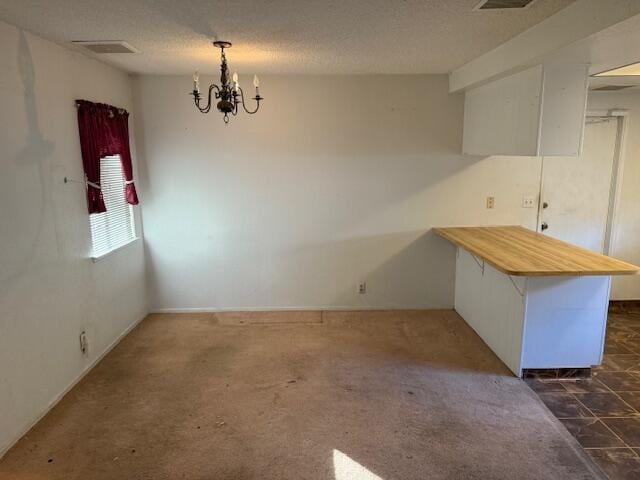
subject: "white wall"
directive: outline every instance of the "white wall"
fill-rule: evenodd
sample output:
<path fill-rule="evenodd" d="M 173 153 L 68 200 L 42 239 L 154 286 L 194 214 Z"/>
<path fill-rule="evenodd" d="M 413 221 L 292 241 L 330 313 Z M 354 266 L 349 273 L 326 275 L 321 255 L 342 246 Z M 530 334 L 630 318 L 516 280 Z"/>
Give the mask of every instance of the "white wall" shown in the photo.
<path fill-rule="evenodd" d="M 139 241 L 97 263 L 89 260 L 90 236 L 84 188 L 81 184 L 63 184 L 63 177 L 83 178 L 74 98 L 82 98 L 109 103 L 131 109 L 131 81 L 126 74 L 45 41 L 0 22 L 0 150 L 0 455 L 13 442 L 124 332 L 147 313 L 143 245 Z M 86 358 L 80 354 L 78 335 L 83 328 L 87 331 L 91 354 Z"/>
<path fill-rule="evenodd" d="M 620 186 L 619 197 L 615 217 L 610 255 L 640 266 L 640 119 L 640 91 L 631 90 L 614 92 L 590 92 L 588 102 L 588 110 L 628 109 L 627 126 L 621 158 L 622 162 L 622 181 Z M 640 276 L 613 277 L 611 299 L 621 300 L 630 299 L 640 299 Z"/>
<path fill-rule="evenodd" d="M 536 209 L 521 209 L 522 196 L 538 193 L 540 162 L 536 157 L 474 157 L 461 155 L 463 96 L 448 94 L 447 76 L 278 76 L 262 78 L 261 92 L 266 98 L 259 114 L 237 116 L 226 127 L 217 111 L 204 116 L 197 112 L 189 96 L 190 77 L 142 76 L 135 84 L 138 138 L 148 274 L 152 309 L 234 309 L 340 307 L 451 307 L 453 303 L 454 248 L 428 231 L 434 225 L 515 223 L 535 228 Z M 485 209 L 485 196 L 496 196 L 496 209 Z M 367 295 L 356 295 L 356 283 L 367 281 Z"/>

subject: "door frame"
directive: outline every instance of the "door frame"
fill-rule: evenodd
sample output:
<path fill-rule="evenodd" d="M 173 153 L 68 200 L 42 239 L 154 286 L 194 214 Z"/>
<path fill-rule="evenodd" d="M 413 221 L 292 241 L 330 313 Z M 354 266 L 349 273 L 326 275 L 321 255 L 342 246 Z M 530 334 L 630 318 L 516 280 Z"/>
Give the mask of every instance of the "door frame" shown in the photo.
<path fill-rule="evenodd" d="M 603 254 L 608 255 L 610 254 L 612 243 L 615 238 L 617 209 L 619 202 L 623 172 L 623 166 L 627 131 L 629 122 L 629 111 L 626 109 L 611 109 L 607 110 L 588 110 L 585 116 L 585 126 L 589 118 L 614 118 L 617 122 L 617 130 L 613 161 L 610 187 L 609 193 L 607 217 L 605 225 L 605 233 L 603 245 Z M 536 231 L 541 233 L 541 224 L 543 209 L 543 193 L 544 165 L 545 157 L 542 155 L 541 159 L 537 217 L 536 226 Z M 584 144 L 584 135 L 587 128 L 583 128 L 583 135 L 579 155 L 582 155 L 582 151 Z"/>

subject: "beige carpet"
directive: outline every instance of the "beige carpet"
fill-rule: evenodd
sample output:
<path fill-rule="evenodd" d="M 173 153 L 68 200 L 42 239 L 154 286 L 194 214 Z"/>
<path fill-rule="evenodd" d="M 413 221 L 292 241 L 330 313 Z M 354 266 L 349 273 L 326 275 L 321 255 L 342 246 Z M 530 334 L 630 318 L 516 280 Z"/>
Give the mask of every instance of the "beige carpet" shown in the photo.
<path fill-rule="evenodd" d="M 0 461 L 0 479 L 124 479 L 242 480 L 247 479 L 407 480 L 412 479 L 582 479 L 601 478 L 577 444 L 524 383 L 513 377 L 467 325 L 452 311 L 406 312 L 298 312 L 259 314 L 150 315 L 130 334 L 24 438 Z"/>

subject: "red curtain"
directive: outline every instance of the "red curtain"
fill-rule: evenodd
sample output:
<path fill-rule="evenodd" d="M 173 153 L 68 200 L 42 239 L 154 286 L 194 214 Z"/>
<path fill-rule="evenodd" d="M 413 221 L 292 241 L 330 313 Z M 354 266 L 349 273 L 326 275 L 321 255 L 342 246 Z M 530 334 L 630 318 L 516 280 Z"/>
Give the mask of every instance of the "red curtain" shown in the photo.
<path fill-rule="evenodd" d="M 106 156 L 115 155 L 120 155 L 125 183 L 125 195 L 127 203 L 135 205 L 139 203 L 134 183 L 129 141 L 128 120 L 128 111 L 104 104 L 94 103 L 84 100 L 77 100 L 78 121 L 81 150 L 87 186 L 87 194 L 88 210 L 90 214 L 105 212 L 106 210 L 100 186 L 100 159 Z"/>

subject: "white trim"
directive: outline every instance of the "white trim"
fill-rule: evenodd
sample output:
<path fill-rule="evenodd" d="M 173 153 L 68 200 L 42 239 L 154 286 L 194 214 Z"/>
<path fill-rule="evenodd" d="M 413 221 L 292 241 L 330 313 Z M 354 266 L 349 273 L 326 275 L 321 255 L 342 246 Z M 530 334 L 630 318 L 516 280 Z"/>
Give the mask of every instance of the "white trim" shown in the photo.
<path fill-rule="evenodd" d="M 518 378 L 522 378 L 524 357 L 524 348 L 521 348 L 519 357 L 518 362 L 518 370 L 516 374 Z M 523 318 L 526 319 L 529 314 L 529 304 L 528 297 L 525 293 L 522 298 L 523 300 Z M 524 345 L 525 340 L 527 335 L 527 322 L 523 321 L 521 332 L 520 340 L 520 345 Z M 531 277 L 525 277 L 525 282 L 523 291 L 527 292 L 529 288 L 529 281 Z"/>
<path fill-rule="evenodd" d="M 611 176 L 611 185 L 610 194 L 608 200 L 609 205 L 608 207 L 602 253 L 605 255 L 611 255 L 611 247 L 615 242 L 615 224 L 617 207 L 619 203 L 622 181 L 625 145 L 625 140 L 628 127 L 629 111 L 625 109 L 601 109 L 597 110 L 588 110 L 585 116 L 584 126 L 590 117 L 596 117 L 617 119 L 617 134 Z M 544 166 L 545 156 L 541 156 L 541 166 L 538 199 L 538 212 L 536 226 L 536 232 L 542 233 L 541 227 L 543 211 L 544 185 Z M 581 141 L 580 154 L 583 155 L 582 148 L 585 130 L 583 126 L 583 137 Z"/>
<path fill-rule="evenodd" d="M 588 110 L 589 88 L 590 79 L 588 74 L 589 66 L 587 64 L 587 69 L 585 73 L 584 82 L 584 102 L 582 111 L 585 112 L 581 126 L 579 145 L 577 156 L 581 156 L 583 154 L 584 140 L 585 135 L 586 131 L 586 120 L 588 115 L 587 110 Z"/>
<path fill-rule="evenodd" d="M 601 117 L 625 117 L 629 115 L 629 110 L 625 109 L 596 109 L 592 110 L 587 110 L 585 117 Z"/>
<path fill-rule="evenodd" d="M 106 252 L 98 256 L 92 256 L 91 258 L 93 262 L 94 263 L 98 262 L 111 255 L 119 251 L 128 246 L 141 239 L 141 236 L 137 236 L 132 239 L 126 243 Z"/>
<path fill-rule="evenodd" d="M 606 306 L 603 313 L 604 319 L 602 324 L 601 339 L 600 356 L 599 360 L 598 365 L 602 364 L 604 356 L 604 350 L 606 342 L 606 334 L 608 323 L 608 307 L 611 299 L 612 281 L 612 276 L 608 276 L 607 299 Z"/>
<path fill-rule="evenodd" d="M 23 437 L 43 418 L 59 403 L 62 398 L 80 382 L 111 350 L 143 320 L 148 316 L 145 313 L 142 317 L 135 321 L 116 337 L 113 342 L 106 347 L 104 351 L 100 354 L 84 368 L 76 378 L 60 393 L 53 398 L 45 409 L 32 421 L 28 423 L 16 437 L 12 442 L 11 440 L 6 447 L 0 450 L 0 459 Z"/>
<path fill-rule="evenodd" d="M 544 177 L 544 162 L 545 156 L 540 156 L 539 159 L 540 159 L 539 182 L 539 189 L 537 195 L 537 210 L 535 232 L 537 233 L 541 233 L 541 227 L 543 211 L 543 197 L 544 185 L 543 181 Z"/>
<path fill-rule="evenodd" d="M 540 155 L 542 151 L 542 137 L 544 108 L 544 104 L 545 86 L 547 74 L 547 70 L 545 65 L 542 65 L 541 71 L 541 75 L 539 91 L 537 126 L 535 154 Z"/>
<path fill-rule="evenodd" d="M 611 176 L 611 181 L 610 192 L 608 202 L 608 208 L 603 249 L 604 255 L 611 255 L 612 247 L 615 243 L 616 221 L 618 208 L 622 188 L 625 142 L 629 122 L 628 117 L 625 112 L 625 115 L 617 115 L 617 127 L 615 148 Z"/>
<path fill-rule="evenodd" d="M 393 305 L 365 306 L 328 306 L 293 306 L 229 307 L 190 307 L 168 308 L 159 308 L 151 309 L 149 313 L 154 313 L 158 314 L 165 313 L 201 313 L 236 312 L 250 312 L 305 311 L 382 311 L 435 310 L 449 310 L 454 311 L 453 305 L 439 306 L 403 306 L 401 307 Z"/>

